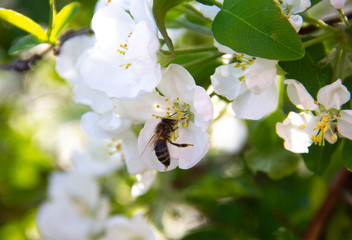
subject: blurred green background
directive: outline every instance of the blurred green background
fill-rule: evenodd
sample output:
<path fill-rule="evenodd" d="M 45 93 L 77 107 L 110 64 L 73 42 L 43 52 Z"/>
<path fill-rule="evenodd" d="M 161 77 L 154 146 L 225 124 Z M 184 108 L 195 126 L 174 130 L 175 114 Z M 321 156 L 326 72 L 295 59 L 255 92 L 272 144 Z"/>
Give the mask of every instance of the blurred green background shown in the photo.
<path fill-rule="evenodd" d="M 308 226 L 312 218 L 325 199 L 331 180 L 341 167 L 338 159 L 323 176 L 312 175 L 300 160 L 291 176 L 278 180 L 273 180 L 263 173 L 253 173 L 246 164 L 244 151 L 235 155 L 212 151 L 199 165 L 187 171 L 177 170 L 159 175 L 152 189 L 146 194 L 134 200 L 128 197 L 132 186 L 135 180 L 128 176 L 124 169 L 116 173 L 117 183 L 102 182 L 116 191 L 116 198 L 112 208 L 115 213 L 130 214 L 132 210 L 142 207 L 148 209 L 149 215 L 154 224 L 164 232 L 183 224 L 193 225 L 187 222 L 187 215 L 183 210 L 187 205 L 198 210 L 200 218 L 201 226 L 188 232 L 184 236 L 170 233 L 174 238 L 191 239 L 272 239 L 282 240 L 299 239 Z M 45 199 L 47 179 L 52 170 L 64 167 L 65 162 L 58 162 L 58 158 L 66 159 L 58 145 L 59 131 L 66 127 L 70 130 L 70 125 L 77 125 L 82 114 L 88 108 L 71 103 L 71 86 L 58 76 L 54 69 L 55 61 L 53 57 L 48 56 L 38 63 L 29 73 L 23 74 L 12 72 L 0 72 L 0 240 L 9 240 L 40 239 L 35 223 L 36 208 Z M 352 208 L 345 199 L 340 199 L 328 221 L 324 231 L 324 240 L 340 240 L 352 239 Z M 13 9 L 32 18 L 44 26 L 48 23 L 49 6 L 47 0 L 0 0 L 0 7 Z M 19 56 L 9 56 L 7 52 L 13 41 L 26 33 L 0 20 L 0 64 L 6 64 Z M 78 29 L 89 26 L 96 1 L 80 0 L 81 8 L 66 29 Z M 258 123 L 247 123 L 251 133 L 256 129 Z M 169 225 L 162 222 L 164 214 L 168 214 L 171 221 Z M 57 8 L 59 9 L 71 1 L 57 1 Z M 259 130 L 262 134 L 267 134 L 264 130 Z M 245 147 L 250 148 L 251 142 Z"/>

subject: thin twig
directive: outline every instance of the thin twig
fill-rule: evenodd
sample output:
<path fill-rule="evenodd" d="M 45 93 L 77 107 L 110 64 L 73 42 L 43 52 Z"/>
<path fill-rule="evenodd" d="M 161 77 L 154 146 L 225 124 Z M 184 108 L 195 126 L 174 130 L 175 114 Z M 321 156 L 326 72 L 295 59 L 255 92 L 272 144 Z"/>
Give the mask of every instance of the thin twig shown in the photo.
<path fill-rule="evenodd" d="M 55 48 L 51 45 L 50 45 L 41 52 L 40 53 L 36 53 L 29 57 L 25 59 L 18 59 L 11 63 L 0 65 L 0 70 L 7 71 L 14 70 L 21 73 L 25 72 L 31 69 L 31 67 L 35 65 L 37 61 L 38 61 L 47 53 L 51 50 L 53 50 L 54 54 L 57 55 L 59 54 L 62 44 L 68 40 L 74 37 L 81 35 L 89 34 L 93 34 L 93 31 L 87 28 L 76 31 L 72 31 L 72 30 L 67 32 L 60 37 L 58 44 Z"/>
<path fill-rule="evenodd" d="M 352 173 L 348 171 L 344 168 L 339 172 L 337 174 L 333 180 L 332 184 L 326 198 L 324 202 L 314 217 L 304 234 L 302 240 L 316 240 L 320 239 L 324 229 L 324 227 L 329 218 L 329 217 L 335 208 L 342 195 L 341 193 L 345 186 L 347 184 L 352 181 Z"/>

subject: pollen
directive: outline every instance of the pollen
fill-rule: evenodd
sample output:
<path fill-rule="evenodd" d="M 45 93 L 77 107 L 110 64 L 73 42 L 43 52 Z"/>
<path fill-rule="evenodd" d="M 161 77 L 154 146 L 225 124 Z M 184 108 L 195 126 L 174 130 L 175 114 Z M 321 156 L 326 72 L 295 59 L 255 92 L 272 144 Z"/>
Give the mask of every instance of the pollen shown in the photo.
<path fill-rule="evenodd" d="M 335 133 L 332 137 L 332 139 L 335 143 L 337 140 L 337 135 Z"/>
<path fill-rule="evenodd" d="M 302 124 L 302 126 L 301 124 L 298 128 L 302 130 L 306 128 L 306 126 Z"/>

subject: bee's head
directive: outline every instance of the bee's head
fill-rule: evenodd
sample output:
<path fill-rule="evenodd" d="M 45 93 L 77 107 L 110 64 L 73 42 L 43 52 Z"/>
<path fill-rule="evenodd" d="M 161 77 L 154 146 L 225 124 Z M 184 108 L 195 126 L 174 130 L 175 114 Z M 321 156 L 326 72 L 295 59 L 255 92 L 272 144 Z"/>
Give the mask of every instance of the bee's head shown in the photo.
<path fill-rule="evenodd" d="M 176 124 L 178 120 L 169 118 L 162 118 L 162 122 L 168 124 Z"/>

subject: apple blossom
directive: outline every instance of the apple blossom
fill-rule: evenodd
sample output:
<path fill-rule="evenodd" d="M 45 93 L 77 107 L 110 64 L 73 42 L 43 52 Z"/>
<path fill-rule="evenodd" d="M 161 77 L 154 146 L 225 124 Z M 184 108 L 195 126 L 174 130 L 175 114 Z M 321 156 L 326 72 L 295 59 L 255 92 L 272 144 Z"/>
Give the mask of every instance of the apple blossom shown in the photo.
<path fill-rule="evenodd" d="M 104 113 L 112 110 L 111 100 L 105 93 L 91 88 L 86 85 L 83 81 L 79 71 L 80 64 L 79 60 L 84 50 L 93 46 L 95 41 L 95 37 L 83 36 L 77 36 L 65 42 L 62 46 L 60 50 L 60 54 L 56 57 L 56 70 L 58 74 L 69 82 L 74 86 L 73 90 L 74 94 L 73 100 L 74 102 L 90 106 L 95 112 L 100 113 Z"/>
<path fill-rule="evenodd" d="M 206 17 L 213 20 L 217 14 L 221 9 L 217 6 L 213 5 L 211 6 L 199 3 L 200 2 L 192 2 L 192 5 L 198 10 Z M 217 2 L 222 4 L 223 2 L 223 0 L 218 0 Z"/>
<path fill-rule="evenodd" d="M 224 96 L 230 100 L 236 117 L 246 119 L 258 120 L 276 109 L 278 97 L 277 88 L 275 84 L 276 72 L 276 60 L 272 60 L 260 58 L 255 58 L 241 54 L 234 53 L 233 51 L 229 52 L 227 49 L 221 48 L 230 54 L 234 54 L 239 62 L 226 65 L 219 66 L 211 77 L 211 81 L 215 92 L 220 95 Z"/>
<path fill-rule="evenodd" d="M 107 222 L 105 228 L 105 235 L 99 240 L 130 240 L 134 239 L 145 240 L 156 240 L 156 234 L 153 228 L 148 223 L 141 215 L 137 215 L 130 219 L 119 215 L 115 215 L 110 218 Z"/>
<path fill-rule="evenodd" d="M 284 146 L 288 150 L 298 153 L 303 153 L 308 152 L 308 147 L 313 143 L 324 147 L 326 139 L 330 143 L 335 143 L 339 135 L 347 138 L 352 139 L 352 110 L 340 110 L 341 106 L 350 99 L 350 93 L 344 85 L 343 86 L 340 79 L 339 79 L 333 83 L 323 87 L 318 91 L 317 100 L 316 102 L 300 82 L 291 79 L 284 82 L 288 85 L 287 90 L 290 100 L 299 108 L 305 111 L 299 114 L 290 111 L 290 113 L 283 123 L 277 123 L 276 128 L 278 135 L 285 140 Z"/>
<path fill-rule="evenodd" d="M 108 216 L 109 211 L 109 207 L 107 199 L 101 196 L 99 187 L 95 180 L 88 176 L 74 173 L 55 173 L 50 177 L 48 192 L 49 200 L 40 206 L 37 217 L 37 222 L 40 233 L 44 239 L 61 240 L 84 240 L 91 239 L 102 231 Z"/>
<path fill-rule="evenodd" d="M 166 171 L 165 166 L 157 159 L 153 146 L 154 146 L 152 138 L 154 137 L 156 127 L 161 121 L 161 119 L 171 119 L 175 120 L 177 129 L 171 133 L 172 137 L 171 142 L 178 144 L 189 144 L 193 146 L 185 147 L 178 147 L 172 144 L 167 140 L 167 144 L 171 158 L 171 162 L 167 170 L 171 170 L 178 166 L 183 169 L 187 169 L 198 163 L 205 155 L 208 151 L 210 146 L 209 136 L 206 132 L 212 120 L 212 105 L 209 97 L 204 89 L 196 85 L 193 78 L 188 71 L 179 65 L 171 64 L 168 68 L 163 71 L 161 83 L 157 86 L 158 91 L 145 95 L 138 99 L 126 101 L 116 100 L 113 102 L 115 112 L 121 117 L 129 117 L 146 122 L 138 137 L 138 148 L 140 156 L 150 167 L 159 171 Z"/>
<path fill-rule="evenodd" d="M 157 52 L 160 46 L 157 32 L 157 28 L 151 13 L 150 7 L 145 0 L 131 0 L 129 12 L 123 8 L 119 1 L 110 1 L 105 7 L 101 7 L 94 15 L 92 21 L 92 27 L 95 33 L 96 39 L 95 45 L 84 53 L 81 58 L 81 74 L 88 87 L 105 92 L 108 96 L 123 99 L 135 98 L 153 90 L 159 82 L 161 77 L 161 73 L 160 64 L 157 63 Z"/>

